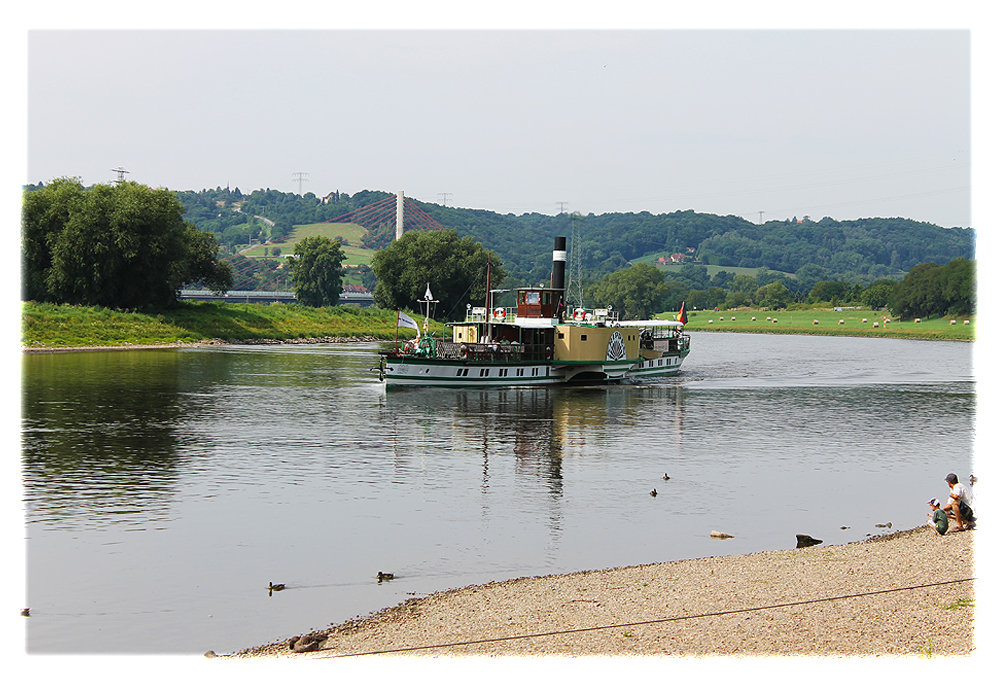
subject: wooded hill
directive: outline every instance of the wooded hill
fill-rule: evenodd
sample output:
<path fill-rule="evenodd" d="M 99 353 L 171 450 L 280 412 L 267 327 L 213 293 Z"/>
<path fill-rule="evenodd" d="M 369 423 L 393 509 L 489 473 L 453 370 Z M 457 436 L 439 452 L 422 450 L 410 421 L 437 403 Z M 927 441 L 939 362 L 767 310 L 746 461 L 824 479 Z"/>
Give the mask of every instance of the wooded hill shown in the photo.
<path fill-rule="evenodd" d="M 796 273 L 805 266 L 828 279 L 852 280 L 867 283 L 886 276 L 898 276 L 916 265 L 931 262 L 943 265 L 955 258 L 975 258 L 975 232 L 970 228 L 948 228 L 901 218 L 870 218 L 846 221 L 801 219 L 774 220 L 757 225 L 737 216 L 721 216 L 688 210 L 656 215 L 648 212 L 591 214 L 582 216 L 529 213 L 518 215 L 416 202 L 418 206 L 439 223 L 471 237 L 499 255 L 512 281 L 519 283 L 544 281 L 550 274 L 553 237 L 571 237 L 570 251 L 587 283 L 639 260 L 651 261 L 677 253 L 704 264 Z M 311 193 L 301 195 L 261 189 L 244 196 L 239 190 L 219 189 L 177 193 L 187 210 L 186 218 L 231 246 L 248 236 L 280 237 L 291 232 L 294 226 L 330 220 L 393 195 L 387 192 L 364 190 L 353 195 L 337 192 L 328 204 Z M 395 229 L 388 226 L 371 231 L 362 240 L 365 247 L 376 250 L 390 243 Z M 253 215 L 269 219 L 273 226 L 254 220 Z"/>

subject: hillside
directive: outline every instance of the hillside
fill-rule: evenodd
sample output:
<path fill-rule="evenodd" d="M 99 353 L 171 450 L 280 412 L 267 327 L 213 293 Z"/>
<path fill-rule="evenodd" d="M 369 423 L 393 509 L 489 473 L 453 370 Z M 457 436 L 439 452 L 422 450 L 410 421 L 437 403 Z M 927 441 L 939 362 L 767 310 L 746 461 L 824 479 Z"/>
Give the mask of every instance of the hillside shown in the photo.
<path fill-rule="evenodd" d="M 571 253 L 586 283 L 638 261 L 655 262 L 658 257 L 681 252 L 716 271 L 753 272 L 761 268 L 792 275 L 806 267 L 813 275 L 867 283 L 883 277 L 898 277 L 920 263 L 946 264 L 955 257 L 975 258 L 975 231 L 970 228 L 946 228 L 902 218 L 869 218 L 845 221 L 800 219 L 776 220 L 758 225 L 738 216 L 721 216 L 687 210 L 657 215 L 646 212 L 579 216 L 530 213 L 518 215 L 416 202 L 436 222 L 470 236 L 498 254 L 512 280 L 519 283 L 548 279 L 554 236 L 569 236 Z M 344 237 L 349 264 L 367 265 L 372 252 L 392 240 L 393 233 L 388 226 L 365 231 L 361 226 L 325 222 L 392 196 L 386 192 L 364 190 L 353 195 L 337 192 L 324 200 L 310 193 L 299 195 L 262 189 L 247 195 L 220 188 L 198 192 L 178 192 L 188 211 L 185 217 L 204 229 L 211 230 L 232 254 L 247 248 L 248 241 L 271 240 L 270 255 L 275 247 L 287 254 L 297 240 L 312 233 Z M 263 248 L 247 254 L 263 256 Z M 272 227 L 255 216 L 272 221 Z"/>

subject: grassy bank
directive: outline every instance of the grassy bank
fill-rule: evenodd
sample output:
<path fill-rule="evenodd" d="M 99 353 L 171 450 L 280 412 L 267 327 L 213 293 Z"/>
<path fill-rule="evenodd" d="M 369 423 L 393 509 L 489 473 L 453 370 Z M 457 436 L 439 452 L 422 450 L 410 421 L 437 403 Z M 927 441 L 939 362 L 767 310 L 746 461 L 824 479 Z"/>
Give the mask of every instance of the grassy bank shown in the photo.
<path fill-rule="evenodd" d="M 198 342 L 208 340 L 240 341 L 271 340 L 285 341 L 326 337 L 394 339 L 396 335 L 396 311 L 381 309 L 360 309 L 353 307 L 311 308 L 298 305 L 272 304 L 233 304 L 221 302 L 182 302 L 174 308 L 154 313 L 134 313 L 96 307 L 85 307 L 27 302 L 22 304 L 22 347 L 42 348 L 147 345 Z M 401 335 L 412 337 L 413 330 L 403 329 Z M 432 323 L 432 328 L 440 332 L 441 325 Z"/>
<path fill-rule="evenodd" d="M 887 314 L 883 311 L 857 310 L 836 311 L 828 308 L 797 311 L 767 311 L 745 310 L 688 312 L 687 331 L 706 331 L 833 335 L 863 337 L 898 337 L 916 339 L 964 340 L 971 341 L 975 339 L 975 317 L 923 319 L 919 322 L 894 320 L 888 323 L 883 320 Z M 659 317 L 673 319 L 677 314 L 667 313 Z"/>
<path fill-rule="evenodd" d="M 96 307 L 85 307 L 27 302 L 22 304 L 22 347 L 42 348 L 150 345 L 199 342 L 207 340 L 238 341 L 274 340 L 285 341 L 332 337 L 389 340 L 396 338 L 396 311 L 350 307 L 316 308 L 284 304 L 232 304 L 221 302 L 182 302 L 174 308 L 154 313 L 134 313 Z M 949 318 L 923 320 L 919 323 L 894 321 L 886 325 L 883 321 L 884 312 L 819 310 L 802 311 L 747 311 L 689 312 L 688 331 L 784 333 L 971 341 L 975 339 L 975 318 L 967 326 L 962 318 L 952 325 Z M 432 330 L 441 333 L 442 325 L 432 321 Z M 413 330 L 402 329 L 401 336 L 412 337 Z M 661 318 L 672 319 L 676 314 L 661 314 Z"/>

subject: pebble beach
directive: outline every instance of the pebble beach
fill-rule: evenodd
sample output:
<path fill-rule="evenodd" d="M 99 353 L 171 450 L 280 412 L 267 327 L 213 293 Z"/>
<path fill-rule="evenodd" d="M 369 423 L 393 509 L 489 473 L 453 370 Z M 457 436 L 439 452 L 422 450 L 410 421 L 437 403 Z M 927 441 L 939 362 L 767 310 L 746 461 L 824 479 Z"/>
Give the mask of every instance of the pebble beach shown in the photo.
<path fill-rule="evenodd" d="M 292 651 L 293 639 L 282 639 L 224 657 L 230 658 L 284 657 L 325 658 L 364 655 L 375 657 L 640 657 L 644 656 L 873 657 L 917 657 L 966 656 L 975 652 L 975 531 L 937 533 L 925 525 L 848 544 L 695 559 L 496 582 L 439 592 L 328 628 L 302 630 L 299 648 L 312 648 L 307 652 Z"/>

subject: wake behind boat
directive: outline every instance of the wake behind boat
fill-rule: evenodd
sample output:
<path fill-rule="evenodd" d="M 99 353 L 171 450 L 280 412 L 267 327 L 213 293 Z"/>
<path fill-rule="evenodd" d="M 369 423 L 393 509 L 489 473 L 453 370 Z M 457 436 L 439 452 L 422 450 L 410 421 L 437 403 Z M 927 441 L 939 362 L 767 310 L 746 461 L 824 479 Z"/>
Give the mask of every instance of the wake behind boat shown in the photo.
<path fill-rule="evenodd" d="M 497 387 L 583 383 L 637 382 L 677 374 L 690 348 L 689 336 L 683 334 L 683 307 L 678 321 L 644 320 L 621 321 L 613 309 L 566 308 L 564 297 L 566 237 L 555 237 L 551 286 L 516 289 L 516 308 L 492 307 L 489 299 L 484 307 L 467 307 L 465 320 L 452 323 L 452 340 L 434 339 L 405 314 L 401 314 L 400 324 L 417 329 L 418 337 L 380 352 L 379 378 L 388 386 Z"/>

